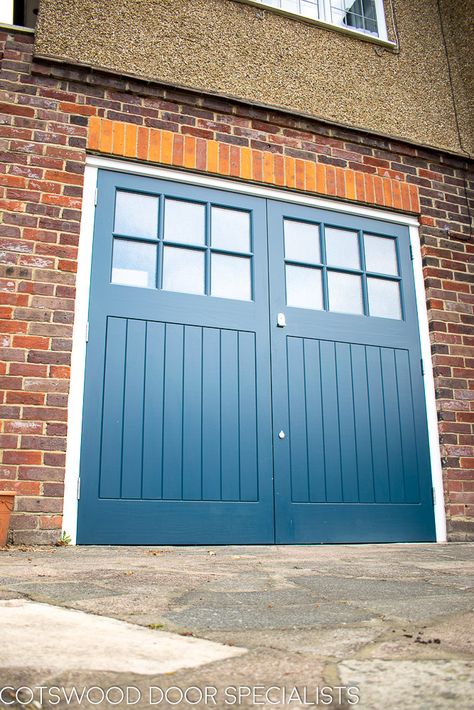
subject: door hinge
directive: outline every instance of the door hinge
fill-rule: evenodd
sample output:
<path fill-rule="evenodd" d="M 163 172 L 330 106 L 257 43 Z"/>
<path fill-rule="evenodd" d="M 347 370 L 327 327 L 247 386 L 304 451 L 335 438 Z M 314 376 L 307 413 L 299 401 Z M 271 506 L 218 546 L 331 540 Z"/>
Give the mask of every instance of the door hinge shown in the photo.
<path fill-rule="evenodd" d="M 89 339 L 89 323 L 87 320 L 85 331 L 85 342 L 87 343 Z"/>
<path fill-rule="evenodd" d="M 421 357 L 420 361 L 421 373 L 423 377 L 425 373 L 425 372 L 423 360 Z"/>
<path fill-rule="evenodd" d="M 77 500 L 81 499 L 80 498 L 80 494 L 81 480 L 82 479 L 78 478 L 77 483 Z"/>
<path fill-rule="evenodd" d="M 412 245 L 409 245 L 410 257 L 410 258 L 413 262 L 414 258 L 413 249 Z"/>
<path fill-rule="evenodd" d="M 436 503 L 436 492 L 434 487 L 432 487 L 432 498 L 433 504 L 435 507 Z"/>
<path fill-rule="evenodd" d="M 94 196 L 94 206 L 97 206 L 98 198 L 98 189 L 96 186 Z"/>

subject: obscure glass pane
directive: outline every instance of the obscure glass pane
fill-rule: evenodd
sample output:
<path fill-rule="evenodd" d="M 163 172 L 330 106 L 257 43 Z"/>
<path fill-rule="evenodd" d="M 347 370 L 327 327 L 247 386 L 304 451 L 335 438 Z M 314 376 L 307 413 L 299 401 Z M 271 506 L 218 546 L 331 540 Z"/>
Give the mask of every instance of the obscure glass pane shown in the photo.
<path fill-rule="evenodd" d="M 319 19 L 319 15 L 318 0 L 301 0 L 301 11 L 302 15 L 315 19 Z"/>
<path fill-rule="evenodd" d="M 199 245 L 205 244 L 205 206 L 201 204 L 175 200 L 166 199 L 165 204 L 165 215 L 164 240 L 169 241 Z"/>
<path fill-rule="evenodd" d="M 342 268 L 347 268 L 360 269 L 360 258 L 357 232 L 327 227 L 325 231 L 326 245 L 327 265 L 336 266 Z"/>
<path fill-rule="evenodd" d="M 211 259 L 211 295 L 226 298 L 242 300 L 251 300 L 251 285 L 250 258 L 237 257 L 220 254 L 212 254 Z"/>
<path fill-rule="evenodd" d="M 284 220 L 284 226 L 285 248 L 285 258 L 289 260 L 306 262 L 311 263 L 320 263 L 319 227 L 317 225 L 289 220 Z"/>
<path fill-rule="evenodd" d="M 396 319 L 401 319 L 402 315 L 399 283 L 397 282 L 374 278 L 368 278 L 367 280 L 370 316 L 375 316 Z"/>
<path fill-rule="evenodd" d="M 256 0 L 256 1 L 268 6 L 277 8 L 317 19 L 319 16 L 318 8 L 319 2 L 318 0 Z"/>
<path fill-rule="evenodd" d="M 394 239 L 387 238 L 370 235 L 364 235 L 366 266 L 367 271 L 375 272 L 392 275 L 398 275 L 398 269 L 395 243 Z"/>
<path fill-rule="evenodd" d="M 322 282 L 320 270 L 290 265 L 286 265 L 286 281 L 287 305 L 296 307 L 319 310 L 323 310 Z"/>
<path fill-rule="evenodd" d="M 337 25 L 344 25 L 345 23 L 346 14 L 345 12 L 335 8 L 336 7 L 332 7 L 331 10 L 330 22 Z"/>
<path fill-rule="evenodd" d="M 187 293 L 204 294 L 204 252 L 165 246 L 163 258 L 163 289 L 167 290 Z"/>
<path fill-rule="evenodd" d="M 243 252 L 250 252 L 250 216 L 248 212 L 228 209 L 217 207 L 212 207 L 211 212 L 211 243 L 214 248 L 218 248 Z"/>
<path fill-rule="evenodd" d="M 151 196 L 128 192 L 118 191 L 116 195 L 115 221 L 114 230 L 116 233 L 133 236 L 147 237 L 156 238 L 158 226 L 158 199 Z"/>
<path fill-rule="evenodd" d="M 299 0 L 281 0 L 280 5 L 281 8 L 285 10 L 298 13 L 300 8 L 299 7 Z"/>
<path fill-rule="evenodd" d="M 329 310 L 342 313 L 363 314 L 363 305 L 361 277 L 356 275 L 334 272 L 328 272 Z"/>
<path fill-rule="evenodd" d="M 138 242 L 128 240 L 114 239 L 113 250 L 112 277 L 111 279 L 112 283 L 139 287 L 154 288 L 156 284 L 156 245 Z"/>

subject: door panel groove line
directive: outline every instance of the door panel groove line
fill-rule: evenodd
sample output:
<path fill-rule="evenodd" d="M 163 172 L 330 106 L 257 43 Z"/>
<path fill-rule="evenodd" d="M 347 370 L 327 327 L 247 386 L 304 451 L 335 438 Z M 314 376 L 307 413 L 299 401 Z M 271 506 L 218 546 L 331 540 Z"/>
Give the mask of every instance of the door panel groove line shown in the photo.
<path fill-rule="evenodd" d="M 349 350 L 351 380 L 352 402 L 352 415 L 354 430 L 354 444 L 355 466 L 355 473 L 356 471 L 355 479 L 357 490 L 357 499 L 359 502 L 361 498 L 360 491 L 360 483 L 359 460 L 359 453 L 357 444 L 356 421 L 357 420 L 356 413 L 356 399 L 354 389 L 354 383 L 355 379 L 353 357 L 353 347 L 351 343 Z"/>

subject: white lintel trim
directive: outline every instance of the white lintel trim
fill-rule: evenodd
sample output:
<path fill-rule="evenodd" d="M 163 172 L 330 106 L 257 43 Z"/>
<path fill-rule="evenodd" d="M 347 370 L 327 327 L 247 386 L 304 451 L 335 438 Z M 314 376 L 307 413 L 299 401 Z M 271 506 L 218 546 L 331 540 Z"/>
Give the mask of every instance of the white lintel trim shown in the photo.
<path fill-rule="evenodd" d="M 362 206 L 335 199 L 308 195 L 278 188 L 256 185 L 247 181 L 239 181 L 231 178 L 210 176 L 173 168 L 159 167 L 143 164 L 129 162 L 124 160 L 94 156 L 88 156 L 86 164 L 99 168 L 176 181 L 230 191 L 277 200 L 316 207 L 322 209 L 341 211 L 348 214 L 354 214 L 405 225 L 410 226 L 420 226 L 416 217 L 381 209 Z"/>

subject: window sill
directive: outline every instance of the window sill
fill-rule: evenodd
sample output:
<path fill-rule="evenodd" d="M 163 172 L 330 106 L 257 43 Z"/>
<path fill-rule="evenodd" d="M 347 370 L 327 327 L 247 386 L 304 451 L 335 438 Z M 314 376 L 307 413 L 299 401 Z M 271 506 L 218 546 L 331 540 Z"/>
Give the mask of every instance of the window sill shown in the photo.
<path fill-rule="evenodd" d="M 5 23 L 0 23 L 0 31 L 8 31 L 21 32 L 27 34 L 34 34 L 36 29 L 20 25 L 17 25 Z"/>
<path fill-rule="evenodd" d="M 393 41 L 379 37 L 354 29 L 342 27 L 319 19 L 315 19 L 301 15 L 300 14 L 275 7 L 263 5 L 259 2 L 252 0 L 233 0 L 238 3 L 249 5 L 263 12 L 267 12 L 276 14 L 298 21 L 342 34 L 370 43 L 392 49 L 397 49 L 397 43 Z"/>

